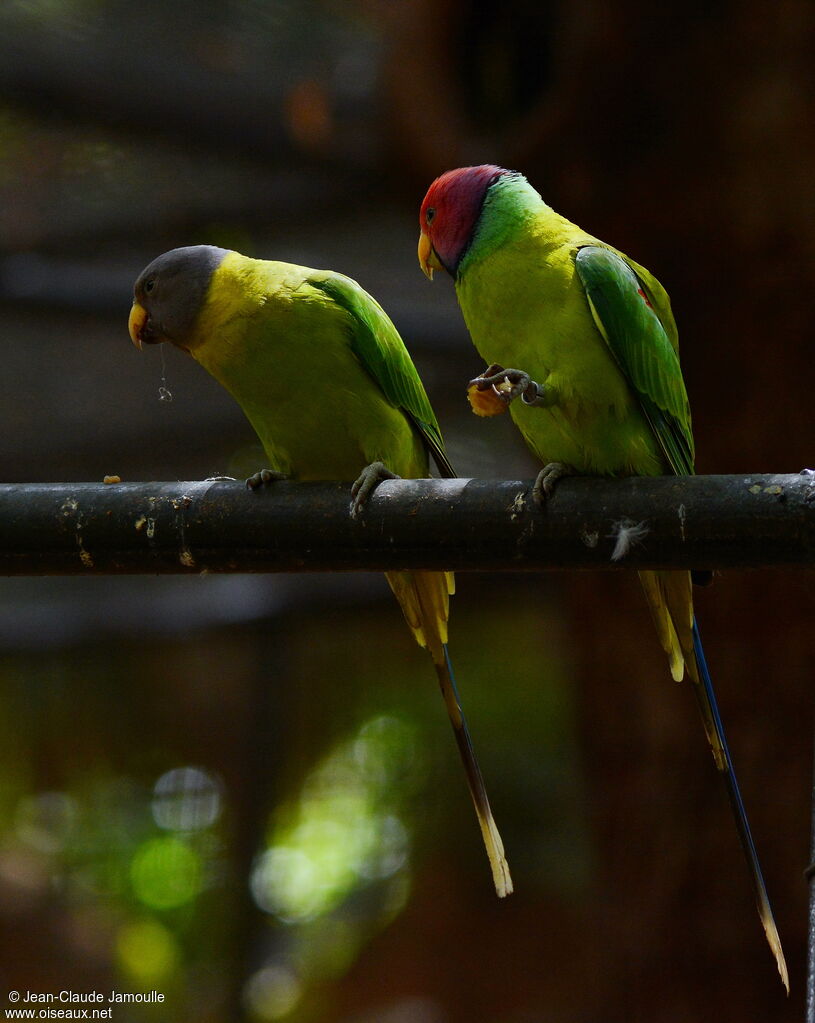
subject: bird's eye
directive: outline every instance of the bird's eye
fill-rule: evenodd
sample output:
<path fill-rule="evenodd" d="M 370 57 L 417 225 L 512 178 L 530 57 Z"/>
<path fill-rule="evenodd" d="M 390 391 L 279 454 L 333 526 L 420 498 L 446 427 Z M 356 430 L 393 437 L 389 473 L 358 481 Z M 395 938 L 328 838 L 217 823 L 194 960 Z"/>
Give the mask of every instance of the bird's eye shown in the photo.
<path fill-rule="evenodd" d="M 144 282 L 143 289 L 145 293 L 150 293 L 153 289 L 155 285 L 155 278 L 149 278 Z"/>
<path fill-rule="evenodd" d="M 425 213 L 425 220 L 428 225 L 431 223 L 435 216 L 436 212 L 435 208 L 428 208 Z"/>

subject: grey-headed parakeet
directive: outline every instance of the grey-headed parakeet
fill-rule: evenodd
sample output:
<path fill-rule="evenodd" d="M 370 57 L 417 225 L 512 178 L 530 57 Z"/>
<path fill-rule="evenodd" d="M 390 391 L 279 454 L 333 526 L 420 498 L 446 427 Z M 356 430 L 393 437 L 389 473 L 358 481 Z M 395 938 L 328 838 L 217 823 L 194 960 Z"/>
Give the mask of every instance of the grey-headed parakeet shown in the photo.
<path fill-rule="evenodd" d="M 171 250 L 150 263 L 137 278 L 129 324 L 130 337 L 138 346 L 166 341 L 189 353 L 233 395 L 259 436 L 271 468 L 248 481 L 253 485 L 283 476 L 301 480 L 355 481 L 353 510 L 357 512 L 377 480 L 394 475 L 413 478 L 428 476 L 430 454 L 444 477 L 455 475 L 446 455 L 439 426 L 417 372 L 396 329 L 379 304 L 354 281 L 338 273 L 246 257 L 234 251 L 202 245 Z M 391 571 L 385 574 L 417 642 L 428 649 L 434 664 L 465 768 L 498 894 L 502 897 L 512 891 L 511 877 L 456 692 L 447 651 L 448 599 L 454 588 L 453 573 L 425 571 Z"/>

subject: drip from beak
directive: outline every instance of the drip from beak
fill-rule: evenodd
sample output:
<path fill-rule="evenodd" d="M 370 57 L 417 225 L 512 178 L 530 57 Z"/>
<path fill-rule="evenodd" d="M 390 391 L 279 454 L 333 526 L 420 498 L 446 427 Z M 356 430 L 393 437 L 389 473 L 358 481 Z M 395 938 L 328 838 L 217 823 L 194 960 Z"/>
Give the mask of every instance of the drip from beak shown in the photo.
<path fill-rule="evenodd" d="M 442 270 L 443 267 L 432 245 L 428 236 L 422 230 L 418 245 L 418 258 L 420 266 L 425 275 L 431 280 L 433 279 L 433 269 Z"/>
<path fill-rule="evenodd" d="M 138 302 L 134 302 L 129 316 L 128 325 L 129 334 L 134 345 L 141 351 L 143 346 L 142 337 L 142 333 L 148 318 L 146 310 Z"/>

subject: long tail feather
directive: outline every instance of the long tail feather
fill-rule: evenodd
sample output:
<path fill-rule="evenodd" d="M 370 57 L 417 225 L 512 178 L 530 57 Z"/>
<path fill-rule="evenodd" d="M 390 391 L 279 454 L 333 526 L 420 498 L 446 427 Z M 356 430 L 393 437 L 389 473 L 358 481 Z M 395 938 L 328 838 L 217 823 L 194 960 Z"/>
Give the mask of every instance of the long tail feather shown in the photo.
<path fill-rule="evenodd" d="M 693 622 L 693 645 L 699 678 L 694 678 L 694 690 L 710 738 L 711 725 L 715 736 L 714 757 L 721 772 L 730 802 L 738 833 L 752 879 L 759 914 L 767 940 L 775 958 L 778 970 L 786 990 L 789 995 L 788 972 L 779 936 L 773 915 L 755 846 L 726 739 L 697 624 L 694 617 Z M 717 756 L 717 748 L 722 756 Z"/>
<path fill-rule="evenodd" d="M 459 750 L 492 871 L 496 892 L 502 898 L 514 890 L 501 838 L 494 820 L 480 770 L 458 696 L 455 680 L 447 648 L 447 624 L 449 597 L 454 591 L 454 578 L 452 573 L 420 571 L 395 571 L 386 573 L 386 578 L 401 606 L 407 622 L 420 646 L 427 648 L 435 666 L 440 686 Z"/>
<path fill-rule="evenodd" d="M 459 698 L 451 662 L 446 644 L 444 650 L 444 662 L 435 665 L 442 693 L 464 767 L 466 776 L 491 868 L 496 892 L 499 897 L 504 897 L 513 891 L 513 884 L 501 837 L 493 816 L 483 779 Z"/>

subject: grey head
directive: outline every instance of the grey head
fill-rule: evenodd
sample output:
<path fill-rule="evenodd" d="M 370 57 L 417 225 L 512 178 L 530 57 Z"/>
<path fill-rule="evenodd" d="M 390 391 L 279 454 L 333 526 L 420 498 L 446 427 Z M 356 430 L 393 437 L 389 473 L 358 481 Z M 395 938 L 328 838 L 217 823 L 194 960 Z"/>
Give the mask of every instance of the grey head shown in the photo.
<path fill-rule="evenodd" d="M 186 349 L 213 275 L 229 251 L 215 246 L 197 245 L 173 249 L 156 258 L 140 274 L 134 286 L 134 301 L 129 320 L 129 330 L 132 341 L 139 347 L 145 344 L 157 344 L 167 341 Z"/>

